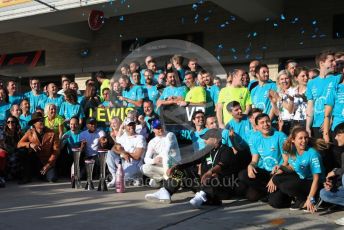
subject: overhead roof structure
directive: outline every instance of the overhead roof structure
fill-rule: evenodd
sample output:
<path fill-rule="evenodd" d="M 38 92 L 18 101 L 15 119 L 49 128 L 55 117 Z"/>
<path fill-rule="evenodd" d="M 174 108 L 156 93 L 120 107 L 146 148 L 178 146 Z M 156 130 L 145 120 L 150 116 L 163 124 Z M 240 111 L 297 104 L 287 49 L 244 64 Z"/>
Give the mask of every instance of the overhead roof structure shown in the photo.
<path fill-rule="evenodd" d="M 0 34 L 15 32 L 21 32 L 50 39 L 66 42 L 88 42 L 89 36 L 89 31 L 77 30 L 78 23 L 86 21 L 89 13 L 94 9 L 104 11 L 105 17 L 112 17 L 168 8 L 198 3 L 201 1 L 189 0 L 108 0 L 0 0 Z M 272 18 L 277 17 L 283 8 L 283 0 L 261 0 L 257 1 L 251 0 L 209 0 L 212 2 L 241 18 L 249 23 L 257 22 L 268 17 Z M 7 3 L 9 6 L 2 5 Z"/>

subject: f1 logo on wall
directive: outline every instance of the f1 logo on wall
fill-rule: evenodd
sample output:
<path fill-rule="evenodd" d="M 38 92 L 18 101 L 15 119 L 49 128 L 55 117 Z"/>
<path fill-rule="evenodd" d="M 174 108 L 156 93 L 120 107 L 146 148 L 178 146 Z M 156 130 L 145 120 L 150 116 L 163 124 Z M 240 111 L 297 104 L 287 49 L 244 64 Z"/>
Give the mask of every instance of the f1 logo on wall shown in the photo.
<path fill-rule="evenodd" d="M 45 65 L 45 51 L 40 50 L 42 51 L 34 51 L 21 53 L 9 54 L 1 54 L 0 57 L 0 67 L 12 66 L 17 65 L 28 65 L 31 67 L 33 67 Z"/>

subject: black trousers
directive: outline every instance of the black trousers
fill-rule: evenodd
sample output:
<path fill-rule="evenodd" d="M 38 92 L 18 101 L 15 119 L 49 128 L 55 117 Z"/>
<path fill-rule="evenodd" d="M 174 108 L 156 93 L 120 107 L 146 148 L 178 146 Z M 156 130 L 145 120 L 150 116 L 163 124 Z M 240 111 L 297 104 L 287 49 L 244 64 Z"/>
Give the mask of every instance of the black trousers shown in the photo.
<path fill-rule="evenodd" d="M 56 162 L 56 169 L 59 176 L 59 177 L 70 178 L 71 172 L 71 167 L 73 163 L 74 159 L 73 158 L 73 154 L 69 154 L 67 151 L 67 149 L 66 147 L 62 149 L 61 150 Z M 80 164 L 84 162 L 82 161 L 80 161 Z"/>
<path fill-rule="evenodd" d="M 331 140 L 334 144 L 332 145 L 330 150 L 331 152 L 333 157 L 334 163 L 333 167 L 336 168 L 341 168 L 342 166 L 342 154 L 344 154 L 344 146 L 338 146 L 338 143 L 336 139 L 335 138 L 335 133 L 331 131 Z"/>
<path fill-rule="evenodd" d="M 44 166 L 35 152 L 31 151 L 27 151 L 20 155 L 20 160 L 23 167 L 23 175 L 22 177 L 23 181 L 31 181 L 32 178 L 36 176 L 40 178 L 41 179 L 46 180 L 50 182 L 56 182 L 58 178 L 56 172 L 55 167 L 50 168 L 46 173 L 45 175 L 41 175 L 40 171 L 42 170 L 43 166 Z"/>
<path fill-rule="evenodd" d="M 269 204 L 276 208 L 282 208 L 289 207 L 291 202 L 291 198 L 295 198 L 297 200 L 302 201 L 306 201 L 308 195 L 310 191 L 312 183 L 312 180 L 302 179 L 295 173 L 290 173 L 284 174 L 275 175 L 272 179 L 274 183 L 277 187 L 277 192 L 270 194 L 269 199 Z"/>
<path fill-rule="evenodd" d="M 293 127 L 298 126 L 305 128 L 306 128 L 306 120 L 293 120 L 292 123 L 291 128 L 295 128 Z"/>
<path fill-rule="evenodd" d="M 319 151 L 319 152 L 322 158 L 323 163 L 325 168 L 326 174 L 331 171 L 334 167 L 334 163 L 335 161 L 331 150 L 329 149 L 321 151 Z M 312 130 L 312 137 L 316 139 L 323 139 L 323 134 L 319 127 L 313 127 Z"/>
<path fill-rule="evenodd" d="M 194 192 L 199 192 L 197 191 L 203 190 L 207 194 L 207 198 L 210 203 L 215 202 L 220 200 L 229 199 L 234 193 L 236 185 L 236 181 L 234 173 L 232 177 L 216 177 L 209 179 L 205 185 L 201 184 L 200 178 L 195 167 L 189 167 L 178 172 L 179 176 L 173 176 L 167 180 L 164 180 L 164 188 L 169 192 L 171 196 L 178 191 L 181 185 L 185 186 Z"/>
<path fill-rule="evenodd" d="M 255 178 L 249 178 L 247 169 L 242 170 L 239 174 L 239 184 L 240 190 L 244 192 L 247 199 L 251 201 L 256 201 L 263 197 L 267 195 L 267 190 L 266 186 L 270 179 L 271 179 L 271 175 L 270 172 L 260 168 L 256 168 L 257 173 Z"/>
<path fill-rule="evenodd" d="M 284 120 L 283 123 L 282 132 L 286 134 L 287 136 L 289 135 L 292 128 L 292 121 L 286 120 Z"/>

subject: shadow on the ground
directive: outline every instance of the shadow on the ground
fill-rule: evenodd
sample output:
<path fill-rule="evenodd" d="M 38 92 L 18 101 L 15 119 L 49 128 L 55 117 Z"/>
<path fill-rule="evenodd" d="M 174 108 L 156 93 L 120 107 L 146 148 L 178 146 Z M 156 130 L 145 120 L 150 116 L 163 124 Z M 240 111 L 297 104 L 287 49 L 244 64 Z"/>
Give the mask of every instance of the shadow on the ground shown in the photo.
<path fill-rule="evenodd" d="M 287 210 L 277 210 L 261 203 L 251 203 L 246 200 L 239 200 L 225 201 L 221 207 L 208 206 L 201 210 L 192 209 L 188 202 L 194 194 L 182 192 L 174 195 L 172 205 L 158 205 L 145 202 L 144 195 L 156 191 L 146 187 L 133 187 L 127 188 L 126 193 L 116 194 L 114 189 L 105 192 L 78 190 L 72 189 L 68 182 L 54 184 L 36 183 L 20 186 L 10 183 L 7 188 L 0 190 L 0 229 L 20 229 L 25 228 L 46 229 L 48 225 L 50 229 L 70 229 L 72 225 L 73 230 L 94 228 L 99 229 L 131 229 L 135 228 L 148 229 L 179 228 L 179 229 L 190 228 L 209 229 L 213 226 L 215 230 L 220 228 L 237 229 L 256 228 L 273 229 L 292 229 L 296 228 L 311 229 L 341 229 L 332 223 L 332 220 L 318 214 L 314 216 L 300 212 L 291 212 Z"/>

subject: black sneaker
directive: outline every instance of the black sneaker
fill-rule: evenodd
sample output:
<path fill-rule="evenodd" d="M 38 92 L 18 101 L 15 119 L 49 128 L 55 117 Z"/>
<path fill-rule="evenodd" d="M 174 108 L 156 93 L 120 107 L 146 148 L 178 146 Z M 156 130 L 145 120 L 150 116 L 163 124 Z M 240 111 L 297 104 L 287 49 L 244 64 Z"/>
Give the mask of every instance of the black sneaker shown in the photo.
<path fill-rule="evenodd" d="M 303 207 L 305 202 L 300 200 L 297 200 L 290 206 L 290 210 L 301 210 Z"/>
<path fill-rule="evenodd" d="M 2 188 L 6 187 L 6 182 L 4 178 L 2 177 L 0 177 L 0 188 Z"/>
<path fill-rule="evenodd" d="M 264 203 L 268 203 L 269 199 L 269 196 L 267 195 L 265 196 L 264 196 L 259 200 Z"/>
<path fill-rule="evenodd" d="M 21 178 L 23 179 L 18 180 L 18 185 L 23 185 L 31 182 L 31 179 L 25 178 Z"/>

